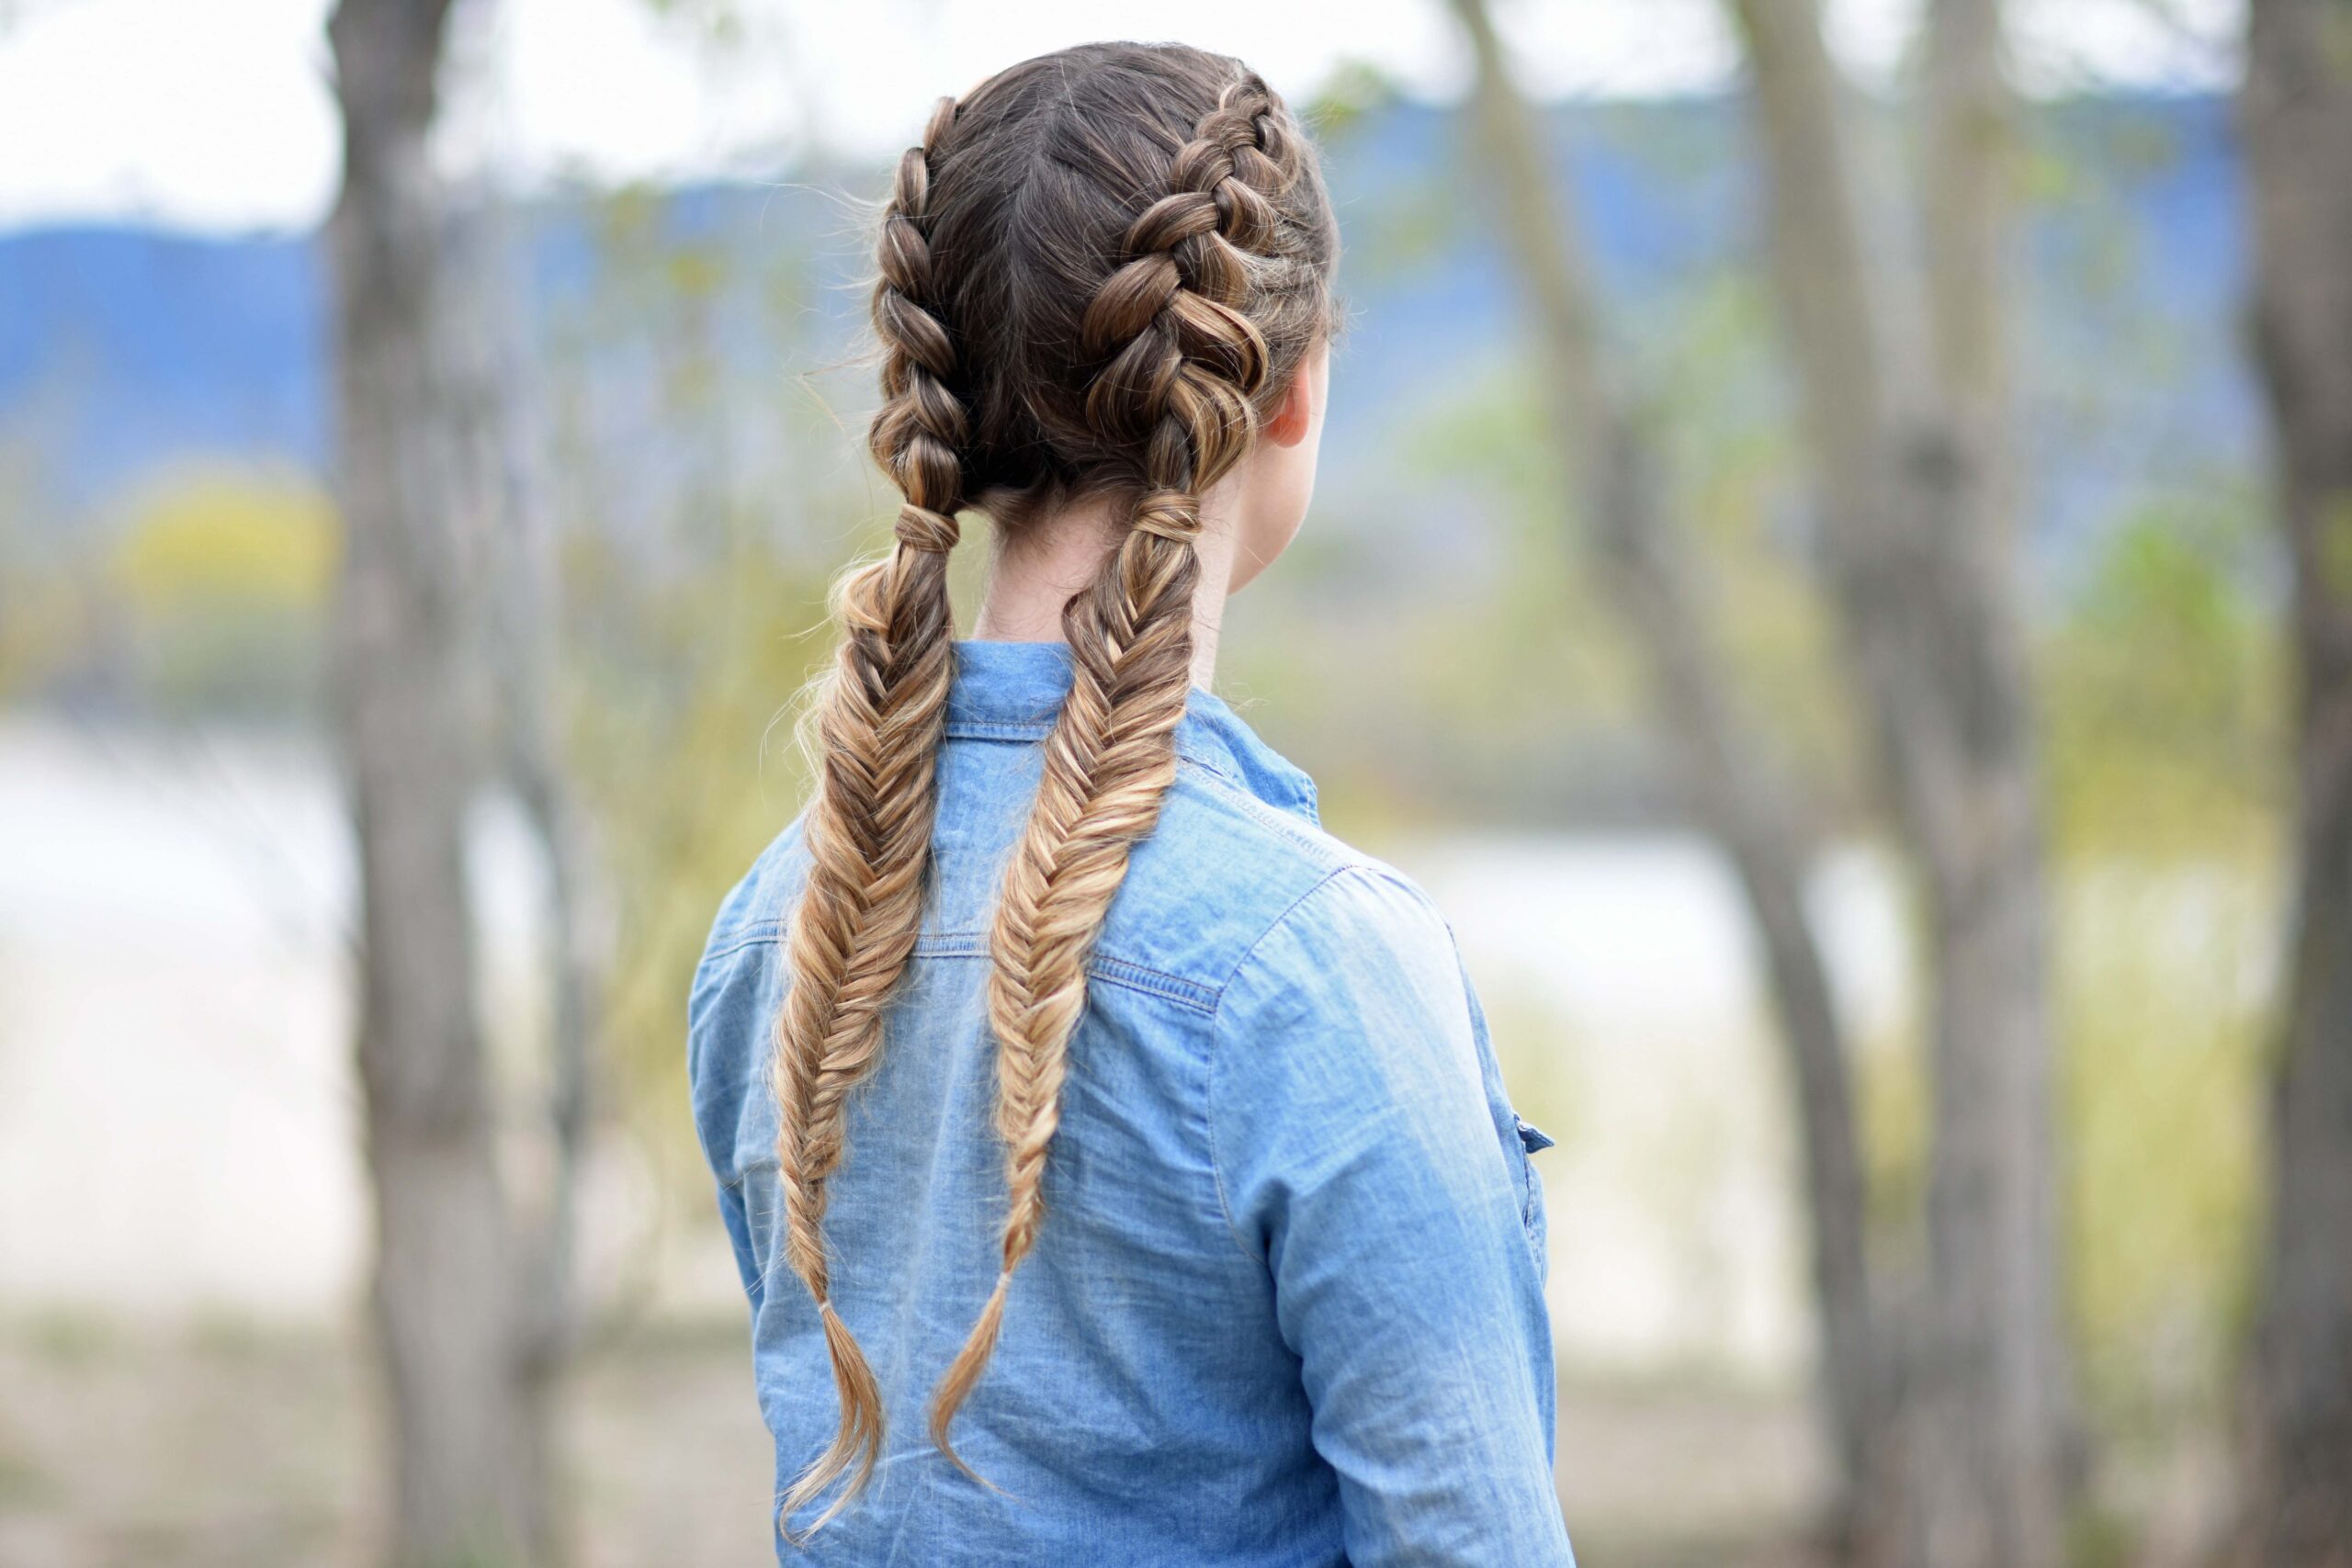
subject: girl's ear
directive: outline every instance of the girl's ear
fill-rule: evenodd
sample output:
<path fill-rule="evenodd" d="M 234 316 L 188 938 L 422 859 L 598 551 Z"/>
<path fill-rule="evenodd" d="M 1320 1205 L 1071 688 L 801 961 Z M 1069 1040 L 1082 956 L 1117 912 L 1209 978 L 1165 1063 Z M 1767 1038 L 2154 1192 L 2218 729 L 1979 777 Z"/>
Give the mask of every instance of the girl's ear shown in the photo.
<path fill-rule="evenodd" d="M 1263 438 L 1276 446 L 1294 447 L 1306 438 L 1314 426 L 1315 377 L 1309 374 L 1309 366 L 1303 361 L 1291 377 L 1281 402 L 1262 428 Z"/>

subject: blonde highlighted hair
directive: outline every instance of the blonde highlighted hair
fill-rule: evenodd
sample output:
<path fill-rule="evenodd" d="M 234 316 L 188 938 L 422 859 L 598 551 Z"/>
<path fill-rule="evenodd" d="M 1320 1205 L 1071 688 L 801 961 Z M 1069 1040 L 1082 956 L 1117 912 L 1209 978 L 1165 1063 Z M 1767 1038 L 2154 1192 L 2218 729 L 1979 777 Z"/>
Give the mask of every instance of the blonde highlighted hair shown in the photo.
<path fill-rule="evenodd" d="M 786 1493 L 783 1520 L 841 1484 L 820 1526 L 858 1495 L 881 1452 L 885 1416 L 875 1375 L 834 1306 L 824 1224 L 827 1183 L 842 1164 L 847 1097 L 880 1059 L 887 1011 L 920 933 L 935 802 L 935 761 L 954 665 L 946 563 L 967 508 L 1011 530 L 1072 501 L 1107 496 L 1125 526 L 1098 575 L 1062 613 L 1074 681 L 1046 745 L 1042 785 L 1007 872 L 993 922 L 989 1000 L 1008 1194 L 999 1272 L 976 1324 L 933 1393 L 929 1434 L 951 1461 L 950 1423 L 980 1382 L 999 1337 L 1012 1274 L 1035 1246 L 1070 1042 L 1086 1002 L 1086 963 L 1136 842 L 1151 832 L 1176 768 L 1172 735 L 1187 699 L 1202 494 L 1245 458 L 1289 378 L 1332 322 L 1336 230 L 1310 144 L 1280 98 L 1240 62 L 1182 47 L 1103 43 L 1025 61 L 938 107 L 899 165 L 881 224 L 872 314 L 884 361 L 870 446 L 903 495 L 889 554 L 852 570 L 836 590 L 841 648 L 812 707 L 816 788 L 805 821 L 808 877 L 786 939 L 791 984 L 778 1019 L 774 1068 L 787 1260 L 817 1304 L 842 1411 L 834 1439 Z"/>

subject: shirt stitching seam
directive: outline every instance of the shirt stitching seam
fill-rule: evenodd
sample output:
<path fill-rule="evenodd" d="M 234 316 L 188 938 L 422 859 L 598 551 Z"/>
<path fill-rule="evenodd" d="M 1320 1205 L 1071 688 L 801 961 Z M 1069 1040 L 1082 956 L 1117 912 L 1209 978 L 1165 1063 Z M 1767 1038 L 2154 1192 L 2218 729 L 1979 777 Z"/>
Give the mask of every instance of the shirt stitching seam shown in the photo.
<path fill-rule="evenodd" d="M 1033 720 L 996 720 L 956 718 L 947 720 L 943 727 L 943 733 L 951 738 L 1043 739 L 1050 734 L 1053 720 L 1046 718 Z"/>
<path fill-rule="evenodd" d="M 1217 990 L 1201 983 L 1113 955 L 1095 954 L 1087 961 L 1090 978 L 1178 1003 L 1213 1019 Z M 989 958 L 986 932 L 937 933 L 919 940 L 915 951 L 918 955 L 955 958 Z M 753 947 L 781 944 L 781 933 L 774 929 L 752 929 L 718 939 L 704 961 L 705 965 L 736 955 Z"/>
<path fill-rule="evenodd" d="M 1052 725 L 1050 720 L 1027 721 L 951 719 L 942 728 L 944 735 L 952 739 L 1043 740 L 1050 736 Z M 1178 756 L 1239 788 L 1243 787 L 1240 779 L 1193 746 L 1179 745 L 1175 748 Z"/>
<path fill-rule="evenodd" d="M 1249 1247 L 1234 1216 L 1219 1155 L 1216 1133 L 1216 1087 L 1221 1054 L 1218 1049 L 1222 1005 L 1226 991 L 1268 937 L 1282 926 L 1307 899 L 1350 869 L 1344 863 L 1330 869 L 1284 908 L 1250 944 L 1216 992 L 1216 1009 L 1211 1011 L 1208 1036 L 1208 1095 L 1204 1109 L 1211 1172 L 1222 1217 L 1230 1236 L 1245 1258 L 1261 1264 L 1268 1261 Z"/>
<path fill-rule="evenodd" d="M 712 941 L 697 970 L 697 976 L 712 964 L 736 955 L 753 946 L 781 943 L 782 934 L 770 922 L 770 929 L 748 928 Z"/>
<path fill-rule="evenodd" d="M 943 727 L 943 733 L 950 739 L 1010 739 L 1037 742 L 1049 737 L 1052 720 L 999 720 L 951 717 Z M 1246 794 L 1247 786 L 1240 777 L 1195 748 L 1179 744 L 1175 749 L 1179 757 L 1204 770 Z M 1302 775 L 1303 787 L 1299 791 L 1309 812 L 1316 809 L 1316 791 L 1312 780 Z"/>
<path fill-rule="evenodd" d="M 1175 748 L 1179 760 L 1186 761 L 1237 788 L 1242 787 L 1238 779 L 1193 749 L 1180 745 Z"/>
<path fill-rule="evenodd" d="M 1328 840 L 1318 838 L 1319 821 L 1313 824 L 1311 831 L 1295 814 L 1264 800 L 1252 793 L 1244 785 L 1214 769 L 1208 769 L 1232 798 L 1232 803 L 1240 807 L 1256 821 L 1283 834 L 1296 846 L 1328 855 L 1331 852 Z"/>

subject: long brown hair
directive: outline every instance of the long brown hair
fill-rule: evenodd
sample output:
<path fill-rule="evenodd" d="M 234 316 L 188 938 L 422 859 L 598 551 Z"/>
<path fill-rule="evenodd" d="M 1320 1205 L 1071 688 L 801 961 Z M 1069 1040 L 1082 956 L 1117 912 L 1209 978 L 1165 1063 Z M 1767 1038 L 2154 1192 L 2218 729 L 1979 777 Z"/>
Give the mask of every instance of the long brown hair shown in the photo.
<path fill-rule="evenodd" d="M 1187 698 L 1202 493 L 1248 457 L 1265 416 L 1331 320 L 1337 233 L 1310 143 L 1281 99 L 1239 62 L 1178 46 L 1099 43 L 1032 59 L 935 107 L 920 144 L 903 153 L 882 220 L 871 315 L 884 360 L 870 447 L 903 494 L 890 552 L 850 570 L 835 592 L 842 642 L 812 708 L 817 787 L 805 821 L 808 881 L 788 931 L 791 986 L 778 1019 L 775 1068 L 788 1260 L 817 1304 L 842 1408 L 835 1439 L 786 1494 L 784 1519 L 848 1476 L 820 1526 L 862 1490 L 881 1451 L 885 1412 L 872 1370 L 833 1306 L 824 1224 L 827 1181 L 842 1167 L 846 1098 L 879 1060 L 886 1011 L 919 935 L 935 803 L 934 766 L 954 660 L 945 563 L 967 508 L 1011 530 L 1076 500 L 1107 498 L 1125 528 L 1097 577 L 1062 613 L 1075 679 L 1046 746 L 1043 780 L 993 919 L 989 990 L 1008 1194 L 1000 1272 L 974 1329 L 935 1391 L 929 1430 L 949 1459 L 948 1426 L 981 1377 L 998 1337 L 1012 1274 L 1035 1246 L 1070 1038 L 1086 1002 L 1086 963 L 1136 842 L 1151 831 L 1176 768 L 1171 737 Z"/>

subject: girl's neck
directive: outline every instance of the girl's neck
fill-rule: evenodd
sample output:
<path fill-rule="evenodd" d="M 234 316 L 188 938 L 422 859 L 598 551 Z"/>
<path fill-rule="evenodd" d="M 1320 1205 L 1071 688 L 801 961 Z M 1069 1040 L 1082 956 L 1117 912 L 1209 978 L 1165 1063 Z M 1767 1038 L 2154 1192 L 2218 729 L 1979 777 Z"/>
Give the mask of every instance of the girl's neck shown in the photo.
<path fill-rule="evenodd" d="M 1104 502 L 1090 500 L 1035 518 L 1011 534 L 998 533 L 988 583 L 972 633 L 979 641 L 1064 641 L 1061 616 L 1065 604 L 1097 578 L 1121 535 Z M 1204 689 L 1211 687 L 1223 610 L 1232 572 L 1234 534 L 1216 503 L 1221 499 L 1214 490 L 1204 502 L 1202 531 L 1193 543 L 1200 567 L 1193 604 L 1192 682 Z"/>

